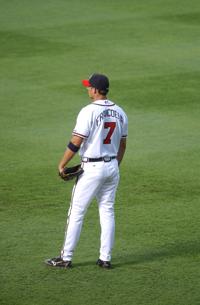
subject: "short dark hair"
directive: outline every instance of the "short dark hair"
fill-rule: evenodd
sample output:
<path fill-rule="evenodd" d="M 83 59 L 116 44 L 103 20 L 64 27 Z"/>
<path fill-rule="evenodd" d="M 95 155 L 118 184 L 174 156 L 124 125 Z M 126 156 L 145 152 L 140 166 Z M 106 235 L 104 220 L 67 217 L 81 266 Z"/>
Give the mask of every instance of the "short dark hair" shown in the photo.
<path fill-rule="evenodd" d="M 109 91 L 110 90 L 101 90 L 97 89 L 99 93 L 100 94 L 106 96 Z"/>

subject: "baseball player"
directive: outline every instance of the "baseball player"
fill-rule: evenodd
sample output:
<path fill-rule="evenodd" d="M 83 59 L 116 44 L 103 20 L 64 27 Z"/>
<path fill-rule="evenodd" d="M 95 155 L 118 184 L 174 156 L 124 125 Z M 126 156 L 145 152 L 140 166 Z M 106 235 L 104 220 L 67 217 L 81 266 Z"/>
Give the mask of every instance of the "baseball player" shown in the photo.
<path fill-rule="evenodd" d="M 62 158 L 59 164 L 59 172 L 61 175 L 65 167 L 78 151 L 81 158 L 81 165 L 84 171 L 77 179 L 73 188 L 70 209 L 69 207 L 68 218 L 63 247 L 60 256 L 45 261 L 49 266 L 68 268 L 72 266 L 72 259 L 75 248 L 79 240 L 84 216 L 93 198 L 97 198 L 99 212 L 101 229 L 100 248 L 100 254 L 96 264 L 101 267 L 106 268 L 111 268 L 111 253 L 114 241 L 115 227 L 114 205 L 115 199 L 115 195 L 119 181 L 119 166 L 125 153 L 128 124 L 128 120 L 124 111 L 107 97 L 109 89 L 109 80 L 106 75 L 98 74 L 94 74 L 88 79 L 81 82 L 87 88 L 91 103 L 85 107 L 79 112 L 75 127 L 72 133 L 72 137 Z"/>

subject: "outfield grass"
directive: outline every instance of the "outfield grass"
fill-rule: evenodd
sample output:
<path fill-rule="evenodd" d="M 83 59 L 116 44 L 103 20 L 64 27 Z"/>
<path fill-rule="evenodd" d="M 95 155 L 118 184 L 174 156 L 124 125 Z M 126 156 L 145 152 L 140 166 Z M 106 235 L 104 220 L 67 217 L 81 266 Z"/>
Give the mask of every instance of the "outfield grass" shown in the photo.
<path fill-rule="evenodd" d="M 1 242 L 0 246 L 1 266 L 1 305 L 122 305 L 200 305 L 200 235 L 199 231 L 200 197 L 200 143 L 199 139 L 200 129 L 199 85 L 200 81 L 200 4 L 198 0 L 156 0 L 92 1 L 88 0 L 10 1 L 0 0 L 0 53 L 1 157 L 0 177 L 1 195 L 0 216 Z M 111 81 L 110 98 L 120 104 L 129 115 L 129 132 L 127 153 L 121 167 L 121 180 L 116 201 L 116 241 L 113 253 L 113 270 L 101 270 L 95 266 L 99 247 L 99 231 L 98 210 L 94 201 L 86 216 L 80 241 L 75 253 L 72 270 L 56 270 L 45 267 L 43 260 L 58 254 L 63 241 L 66 213 L 69 205 L 72 183 L 64 184 L 57 176 L 57 164 L 69 139 L 78 111 L 89 101 L 80 81 L 93 72 L 107 73 Z M 72 164 L 78 161 L 77 156 Z"/>

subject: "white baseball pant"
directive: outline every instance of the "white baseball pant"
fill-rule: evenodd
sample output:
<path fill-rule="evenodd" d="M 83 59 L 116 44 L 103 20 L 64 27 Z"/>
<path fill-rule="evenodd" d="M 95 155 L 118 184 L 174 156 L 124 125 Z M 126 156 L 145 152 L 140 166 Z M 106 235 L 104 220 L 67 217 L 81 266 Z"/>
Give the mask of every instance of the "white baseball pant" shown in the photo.
<path fill-rule="evenodd" d="M 79 178 L 73 189 L 71 203 L 68 214 L 67 224 L 64 242 L 61 254 L 62 259 L 72 261 L 73 253 L 79 239 L 82 227 L 83 219 L 88 207 L 93 199 L 96 197 L 98 204 L 101 228 L 101 232 L 100 259 L 106 261 L 111 261 L 111 253 L 114 241 L 115 229 L 115 225 L 114 206 L 115 196 L 119 181 L 119 174 L 118 161 L 114 159 L 109 162 L 91 162 L 81 163 L 84 169 L 84 173 Z"/>

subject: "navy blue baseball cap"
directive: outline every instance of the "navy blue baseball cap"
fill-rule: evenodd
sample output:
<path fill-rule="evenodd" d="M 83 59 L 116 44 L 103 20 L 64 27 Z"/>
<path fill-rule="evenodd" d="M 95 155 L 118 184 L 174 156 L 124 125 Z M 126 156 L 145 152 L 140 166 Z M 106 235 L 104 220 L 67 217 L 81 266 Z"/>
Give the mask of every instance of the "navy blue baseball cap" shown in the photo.
<path fill-rule="evenodd" d="M 86 87 L 91 87 L 95 88 L 99 90 L 107 91 L 108 93 L 109 87 L 109 81 L 108 77 L 102 74 L 99 74 L 95 73 L 91 75 L 87 81 L 87 79 L 83 80 L 82 79 L 82 84 Z"/>

